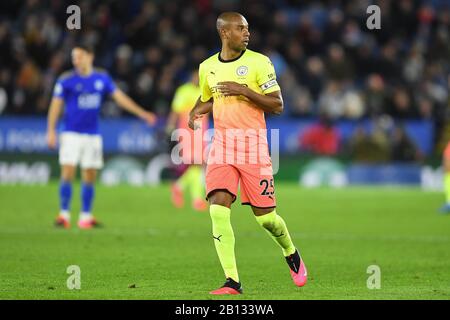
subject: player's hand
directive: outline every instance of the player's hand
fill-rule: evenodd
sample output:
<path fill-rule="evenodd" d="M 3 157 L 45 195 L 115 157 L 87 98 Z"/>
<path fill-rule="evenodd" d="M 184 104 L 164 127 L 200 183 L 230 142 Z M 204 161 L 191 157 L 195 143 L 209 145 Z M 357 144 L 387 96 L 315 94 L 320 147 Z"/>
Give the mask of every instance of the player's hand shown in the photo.
<path fill-rule="evenodd" d="M 157 119 L 156 115 L 154 113 L 145 111 L 142 115 L 141 117 L 146 123 L 150 125 L 154 125 L 156 123 Z"/>
<path fill-rule="evenodd" d="M 48 131 L 47 132 L 47 144 L 50 149 L 55 149 L 57 144 L 57 135 L 55 131 L 54 130 L 50 130 Z"/>
<path fill-rule="evenodd" d="M 227 81 L 223 82 L 219 82 L 218 85 L 218 90 L 225 96 L 233 96 L 244 95 L 246 87 L 236 82 L 230 81 Z"/>
<path fill-rule="evenodd" d="M 197 125 L 196 120 L 201 118 L 204 115 L 200 114 L 190 114 L 189 116 L 189 120 L 188 125 L 190 129 L 195 130 L 199 128 L 198 123 Z"/>

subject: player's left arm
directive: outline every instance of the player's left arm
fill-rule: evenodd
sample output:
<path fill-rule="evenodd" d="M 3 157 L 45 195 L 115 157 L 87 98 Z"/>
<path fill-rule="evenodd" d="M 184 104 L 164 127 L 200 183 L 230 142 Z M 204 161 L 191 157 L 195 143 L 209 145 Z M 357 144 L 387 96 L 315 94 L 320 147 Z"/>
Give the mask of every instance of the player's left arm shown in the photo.
<path fill-rule="evenodd" d="M 113 100 L 123 109 L 137 116 L 145 121 L 151 125 L 155 124 L 156 120 L 156 116 L 154 113 L 147 111 L 135 102 L 126 94 L 120 89 L 116 88 L 112 94 Z"/>
<path fill-rule="evenodd" d="M 236 82 L 230 81 L 224 82 L 218 82 L 218 89 L 226 96 L 232 96 L 241 95 L 246 97 L 250 100 L 257 106 L 266 112 L 276 114 L 278 115 L 282 113 L 284 105 L 283 104 L 283 100 L 280 89 L 279 90 L 265 94 L 260 94 L 247 87 Z"/>

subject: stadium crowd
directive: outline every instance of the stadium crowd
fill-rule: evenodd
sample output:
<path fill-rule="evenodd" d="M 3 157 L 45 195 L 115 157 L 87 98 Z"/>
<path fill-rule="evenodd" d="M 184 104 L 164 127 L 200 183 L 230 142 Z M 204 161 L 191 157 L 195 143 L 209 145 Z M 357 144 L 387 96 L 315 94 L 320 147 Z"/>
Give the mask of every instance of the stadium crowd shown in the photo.
<path fill-rule="evenodd" d="M 249 22 L 251 35 L 249 48 L 267 54 L 274 63 L 285 100 L 284 117 L 315 117 L 325 114 L 330 120 L 372 118 L 387 116 L 397 119 L 430 119 L 439 133 L 448 116 L 450 71 L 450 2 L 446 0 L 419 1 L 409 0 L 361 0 L 297 1 L 293 0 L 263 1 L 210 0 L 172 1 L 153 0 L 103 1 L 28 0 L 24 1 L 3 1 L 0 5 L 0 114 L 46 114 L 56 76 L 70 67 L 70 48 L 79 41 L 96 46 L 96 65 L 107 69 L 120 87 L 142 105 L 160 115 L 168 115 L 174 91 L 186 78 L 187 74 L 209 55 L 221 49 L 214 24 L 218 13 L 228 9 L 242 12 Z M 81 9 L 81 30 L 68 31 L 66 25 L 66 8 L 75 2 Z M 367 7 L 375 3 L 381 8 L 381 30 L 370 30 L 366 27 Z M 103 110 L 103 116 L 121 116 L 121 111 L 110 101 Z"/>

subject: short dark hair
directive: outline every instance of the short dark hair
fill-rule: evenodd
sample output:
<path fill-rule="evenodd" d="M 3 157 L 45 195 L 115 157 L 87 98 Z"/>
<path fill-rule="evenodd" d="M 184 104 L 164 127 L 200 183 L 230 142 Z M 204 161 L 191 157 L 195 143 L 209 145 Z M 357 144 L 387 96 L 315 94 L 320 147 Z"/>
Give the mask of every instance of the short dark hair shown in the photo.
<path fill-rule="evenodd" d="M 79 48 L 91 54 L 93 54 L 95 53 L 95 49 L 93 45 L 88 44 L 84 43 L 78 43 L 73 47 L 75 48 Z"/>

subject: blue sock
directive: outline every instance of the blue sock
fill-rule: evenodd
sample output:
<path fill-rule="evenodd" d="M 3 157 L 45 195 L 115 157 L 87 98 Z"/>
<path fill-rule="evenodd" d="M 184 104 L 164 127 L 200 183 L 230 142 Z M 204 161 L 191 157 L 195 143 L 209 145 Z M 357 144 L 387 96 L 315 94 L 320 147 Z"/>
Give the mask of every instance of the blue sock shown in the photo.
<path fill-rule="evenodd" d="M 70 181 L 66 181 L 62 180 L 61 179 L 59 188 L 60 206 L 60 210 L 63 211 L 69 211 L 70 202 L 72 194 L 72 185 Z"/>
<path fill-rule="evenodd" d="M 82 186 L 81 194 L 82 198 L 82 212 L 86 214 L 91 212 L 92 204 L 94 196 L 94 185 L 90 184 L 83 183 Z"/>

